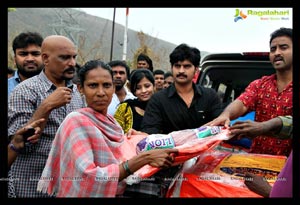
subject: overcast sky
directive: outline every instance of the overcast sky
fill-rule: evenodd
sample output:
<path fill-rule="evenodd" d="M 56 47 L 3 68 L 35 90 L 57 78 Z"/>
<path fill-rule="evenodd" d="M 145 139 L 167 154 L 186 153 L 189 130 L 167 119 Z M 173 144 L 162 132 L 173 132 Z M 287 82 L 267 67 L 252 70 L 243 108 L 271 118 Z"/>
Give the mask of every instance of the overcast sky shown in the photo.
<path fill-rule="evenodd" d="M 269 42 L 270 34 L 275 30 L 281 27 L 287 27 L 292 28 L 293 12 L 293 8 L 129 8 L 128 23 L 128 28 L 138 31 L 142 31 L 147 34 L 152 36 L 175 44 L 186 43 L 203 51 L 215 52 L 269 51 Z M 114 8 L 80 8 L 80 10 L 89 14 L 113 20 Z M 116 8 L 115 19 L 116 22 L 125 26 L 126 20 L 126 8 Z M 236 16 L 241 19 L 235 21 Z M 257 15 L 260 13 L 264 14 L 261 16 Z"/>

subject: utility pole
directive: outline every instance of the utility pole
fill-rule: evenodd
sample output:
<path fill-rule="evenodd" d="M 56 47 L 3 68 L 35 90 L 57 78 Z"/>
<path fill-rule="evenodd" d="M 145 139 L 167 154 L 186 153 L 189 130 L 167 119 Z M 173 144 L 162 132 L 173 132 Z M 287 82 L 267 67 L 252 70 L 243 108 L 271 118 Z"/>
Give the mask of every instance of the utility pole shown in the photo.
<path fill-rule="evenodd" d="M 110 57 L 110 61 L 112 61 L 113 52 L 113 48 L 114 34 L 115 19 L 116 8 L 114 8 L 113 17 L 112 33 L 111 42 L 111 50 Z"/>
<path fill-rule="evenodd" d="M 51 25 L 53 29 L 55 34 L 62 35 L 64 35 L 68 37 L 73 41 L 76 46 L 78 46 L 79 42 L 79 33 L 85 30 L 80 27 L 80 25 L 77 21 L 77 17 L 82 14 L 82 13 L 69 8 L 57 8 L 53 10 L 56 13 L 57 17 L 56 22 L 52 24 Z"/>
<path fill-rule="evenodd" d="M 123 55 L 122 60 L 126 61 L 127 49 L 127 36 L 128 24 L 128 20 L 129 8 L 126 8 L 126 21 L 124 35 L 123 51 Z"/>

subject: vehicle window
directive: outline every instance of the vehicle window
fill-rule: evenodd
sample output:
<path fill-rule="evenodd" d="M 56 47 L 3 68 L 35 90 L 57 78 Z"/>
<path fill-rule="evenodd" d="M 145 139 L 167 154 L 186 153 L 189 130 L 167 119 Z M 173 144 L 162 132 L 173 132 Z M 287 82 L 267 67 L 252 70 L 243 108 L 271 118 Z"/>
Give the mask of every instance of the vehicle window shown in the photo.
<path fill-rule="evenodd" d="M 223 102 L 225 93 L 227 86 L 225 84 L 221 83 L 220 84 L 218 87 L 217 93 L 219 96 L 222 102 Z"/>
<path fill-rule="evenodd" d="M 210 76 L 206 75 L 204 80 L 203 85 L 205 87 L 211 88 L 212 86 L 212 82 L 209 77 Z"/>

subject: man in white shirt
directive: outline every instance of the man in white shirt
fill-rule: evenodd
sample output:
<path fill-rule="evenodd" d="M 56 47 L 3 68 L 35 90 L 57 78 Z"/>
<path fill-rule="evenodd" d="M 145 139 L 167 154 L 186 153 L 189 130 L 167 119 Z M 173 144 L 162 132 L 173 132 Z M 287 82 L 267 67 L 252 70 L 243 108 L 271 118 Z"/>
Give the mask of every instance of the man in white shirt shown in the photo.
<path fill-rule="evenodd" d="M 128 77 L 129 79 L 130 70 L 128 66 L 125 62 L 119 60 L 115 60 L 108 63 L 111 67 L 113 72 L 113 82 L 115 86 L 115 92 L 113 95 L 112 100 L 108 108 L 108 113 L 113 116 L 119 104 L 125 100 L 130 99 L 134 99 L 135 97 L 128 89 L 126 86 L 124 86 L 127 81 Z"/>

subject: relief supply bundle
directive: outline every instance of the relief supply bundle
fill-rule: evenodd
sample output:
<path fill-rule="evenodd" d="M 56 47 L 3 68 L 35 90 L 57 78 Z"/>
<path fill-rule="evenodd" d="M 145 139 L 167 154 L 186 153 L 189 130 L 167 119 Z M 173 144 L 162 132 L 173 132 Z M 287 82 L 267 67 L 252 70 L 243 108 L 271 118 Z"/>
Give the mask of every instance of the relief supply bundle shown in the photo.
<path fill-rule="evenodd" d="M 138 153 L 147 151 L 153 149 L 173 148 L 178 149 L 178 154 L 175 156 L 173 166 L 179 165 L 192 158 L 200 154 L 209 150 L 219 144 L 221 141 L 230 139 L 231 137 L 228 133 L 228 129 L 218 126 L 203 126 L 195 129 L 189 129 L 177 131 L 172 132 L 168 134 L 152 134 L 145 137 L 139 141 L 135 139 L 133 144 L 134 135 L 131 139 L 128 139 L 128 141 L 131 145 L 131 146 L 135 144 L 134 150 Z M 134 174 L 129 176 L 126 180 L 127 184 L 137 183 L 141 180 L 151 176 L 157 172 L 160 169 L 149 165 L 145 165 L 145 166 L 135 172 Z"/>
<path fill-rule="evenodd" d="M 136 149 L 137 153 L 138 153 L 149 150 L 160 148 L 174 148 L 174 147 L 182 145 L 186 143 L 190 140 L 194 140 L 203 138 L 215 135 L 221 132 L 222 128 L 221 126 L 204 126 L 194 129 L 189 129 L 178 131 L 171 132 L 170 134 L 152 134 L 141 140 L 137 145 Z"/>

